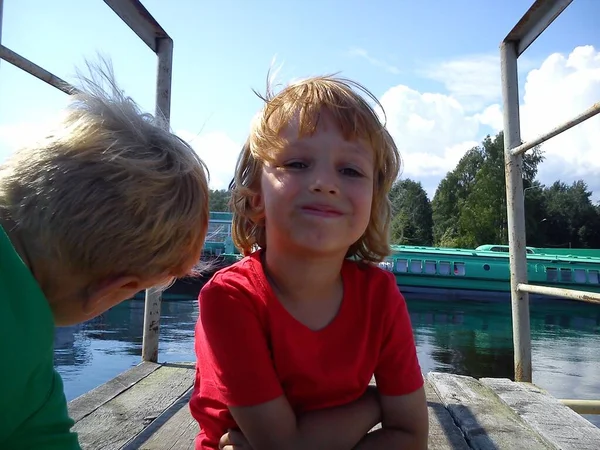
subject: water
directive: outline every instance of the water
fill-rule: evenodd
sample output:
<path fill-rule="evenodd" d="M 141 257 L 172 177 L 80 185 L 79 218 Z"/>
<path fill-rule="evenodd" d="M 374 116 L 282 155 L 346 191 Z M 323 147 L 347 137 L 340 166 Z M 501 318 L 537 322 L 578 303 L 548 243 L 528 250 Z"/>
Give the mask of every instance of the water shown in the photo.
<path fill-rule="evenodd" d="M 413 299 L 407 299 L 413 325 L 419 358 L 424 373 L 435 371 L 482 377 L 512 378 L 514 373 L 510 301 L 448 301 Z M 545 300 L 531 302 L 531 324 L 534 382 L 558 398 L 600 399 L 600 306 L 562 300 Z M 77 326 L 58 329 L 55 338 L 55 365 L 63 377 L 68 401 L 81 395 L 140 362 L 144 301 L 132 300 L 119 305 L 97 318 Z M 193 347 L 194 327 L 198 313 L 197 300 L 163 302 L 160 333 L 160 362 L 193 361 L 195 357 Z M 586 416 L 595 426 L 600 426 L 600 416 Z"/>

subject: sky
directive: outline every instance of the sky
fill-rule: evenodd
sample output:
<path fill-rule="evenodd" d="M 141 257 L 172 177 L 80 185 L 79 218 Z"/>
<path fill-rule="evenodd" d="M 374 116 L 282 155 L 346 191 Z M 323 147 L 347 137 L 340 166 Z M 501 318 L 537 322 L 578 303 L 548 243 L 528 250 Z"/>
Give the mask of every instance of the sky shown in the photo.
<path fill-rule="evenodd" d="M 466 151 L 502 129 L 499 44 L 534 1 L 392 0 L 232 0 L 210 1 L 188 0 L 142 0 L 143 4 L 174 40 L 171 123 L 174 132 L 189 142 L 208 165 L 213 190 L 227 187 L 252 119 L 263 105 L 252 90 L 265 91 L 268 70 L 278 68 L 276 81 L 284 85 L 290 81 L 314 75 L 337 73 L 365 85 L 380 101 L 386 113 L 387 125 L 403 157 L 402 177 L 420 181 L 431 199 L 441 179 L 453 168 Z M 4 0 L 2 44 L 71 83 L 75 81 L 76 68 L 84 69 L 85 60 L 97 61 L 99 53 L 111 59 L 119 86 L 146 111 L 154 112 L 156 56 L 102 0 Z M 519 59 L 522 139 L 531 139 L 578 114 L 600 100 L 600 0 L 575 0 Z M 37 133 L 62 110 L 69 96 L 5 62 L 0 60 L 0 162 Z M 570 183 L 582 178 L 600 201 L 600 117 L 596 117 L 543 145 L 546 159 L 539 167 L 538 179 L 546 185 L 558 180 Z"/>

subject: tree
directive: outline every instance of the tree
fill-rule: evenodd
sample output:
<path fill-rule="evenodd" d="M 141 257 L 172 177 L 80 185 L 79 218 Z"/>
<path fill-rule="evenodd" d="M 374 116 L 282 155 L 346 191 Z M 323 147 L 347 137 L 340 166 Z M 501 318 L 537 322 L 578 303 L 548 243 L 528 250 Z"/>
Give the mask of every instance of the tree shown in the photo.
<path fill-rule="evenodd" d="M 562 182 L 557 181 L 543 191 L 547 229 L 545 236 L 545 245 L 552 247 L 565 247 L 598 248 L 600 244 L 600 218 L 598 207 L 593 205 L 590 200 L 591 194 L 585 182 L 578 180 L 570 186 Z"/>
<path fill-rule="evenodd" d="M 447 174 L 445 178 L 441 181 L 437 189 L 432 202 L 433 232 L 433 238 L 435 245 L 450 247 L 456 247 L 460 231 L 458 225 L 458 220 L 460 213 L 459 205 L 465 201 L 472 188 L 477 173 L 483 163 L 483 157 L 476 146 L 468 151 L 461 159 L 455 169 Z"/>
<path fill-rule="evenodd" d="M 433 200 L 434 240 L 437 246 L 454 246 L 471 248 L 484 244 L 502 244 L 507 242 L 506 193 L 503 132 L 500 132 L 493 140 L 489 135 L 484 139 L 481 146 L 475 147 L 468 151 L 459 162 L 456 168 L 445 177 L 439 185 Z M 543 159 L 539 145 L 523 157 L 523 175 L 524 183 L 527 187 L 534 182 L 538 165 Z"/>
<path fill-rule="evenodd" d="M 390 191 L 389 196 L 392 205 L 391 240 L 393 244 L 425 245 L 426 246 L 432 245 L 433 240 L 432 231 L 432 226 L 433 222 L 431 204 L 429 199 L 420 182 L 416 182 L 409 179 L 404 179 L 395 183 Z"/>
<path fill-rule="evenodd" d="M 210 211 L 217 212 L 226 212 L 230 211 L 229 202 L 232 193 L 228 190 L 210 190 L 209 205 Z"/>

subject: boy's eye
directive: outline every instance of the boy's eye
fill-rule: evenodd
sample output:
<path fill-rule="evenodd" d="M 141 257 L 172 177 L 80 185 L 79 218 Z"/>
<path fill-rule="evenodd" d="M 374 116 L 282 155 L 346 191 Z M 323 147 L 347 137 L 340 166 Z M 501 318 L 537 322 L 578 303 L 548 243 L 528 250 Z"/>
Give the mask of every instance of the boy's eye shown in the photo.
<path fill-rule="evenodd" d="M 285 167 L 297 169 L 300 169 L 308 167 L 308 165 L 302 162 L 298 161 L 292 161 L 294 162 L 289 162 L 285 164 Z"/>
<path fill-rule="evenodd" d="M 362 173 L 361 173 L 355 169 L 351 168 L 343 168 L 341 172 L 345 175 L 347 175 L 353 177 L 362 177 Z"/>

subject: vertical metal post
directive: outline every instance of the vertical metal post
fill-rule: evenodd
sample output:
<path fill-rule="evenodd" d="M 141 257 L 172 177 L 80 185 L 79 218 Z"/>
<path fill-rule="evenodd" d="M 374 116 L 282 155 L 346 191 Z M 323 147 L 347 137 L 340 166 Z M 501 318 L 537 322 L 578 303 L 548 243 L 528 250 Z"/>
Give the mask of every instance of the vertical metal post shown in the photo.
<path fill-rule="evenodd" d="M 156 103 L 155 108 L 157 117 L 161 117 L 165 121 L 165 125 L 168 126 L 170 122 L 171 98 L 172 69 L 173 49 L 173 40 L 168 38 L 157 39 L 157 49 L 158 63 L 157 74 L 156 97 Z"/>
<path fill-rule="evenodd" d="M 2 33 L 3 15 L 3 0 L 0 0 L 0 45 L 2 41 Z"/>
<path fill-rule="evenodd" d="M 517 62 L 517 41 L 504 41 L 501 46 L 501 64 L 503 107 L 504 131 L 505 166 L 508 232 L 510 251 L 510 270 L 515 376 L 516 381 L 532 382 L 531 345 L 529 305 L 529 293 L 519 291 L 518 284 L 527 282 L 526 237 L 525 230 L 524 198 L 522 174 L 522 155 L 512 155 L 511 149 L 521 144 Z"/>
<path fill-rule="evenodd" d="M 156 93 L 155 116 L 162 121 L 165 128 L 169 128 L 170 118 L 171 94 L 173 42 L 170 38 L 157 39 L 157 47 L 158 64 L 156 88 Z M 145 299 L 144 320 L 143 340 L 142 349 L 142 361 L 158 362 L 159 333 L 162 297 L 161 299 L 162 289 L 151 288 L 146 291 Z"/>

